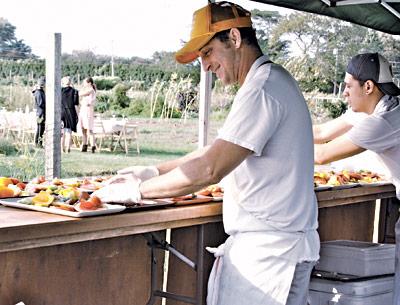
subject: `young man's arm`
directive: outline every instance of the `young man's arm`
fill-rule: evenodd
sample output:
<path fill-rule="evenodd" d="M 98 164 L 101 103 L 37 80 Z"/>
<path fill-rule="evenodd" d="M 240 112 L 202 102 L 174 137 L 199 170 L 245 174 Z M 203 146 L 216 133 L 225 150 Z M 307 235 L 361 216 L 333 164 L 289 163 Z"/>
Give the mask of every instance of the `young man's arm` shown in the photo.
<path fill-rule="evenodd" d="M 314 144 L 320 144 L 325 143 L 334 139 L 342 135 L 351 129 L 352 125 L 347 122 L 343 116 L 342 116 L 335 119 L 322 124 L 315 125 L 313 126 Z"/>
<path fill-rule="evenodd" d="M 335 161 L 355 155 L 365 151 L 365 149 L 354 144 L 349 140 L 346 136 L 342 135 L 325 144 L 314 144 L 314 160 L 315 164 L 324 164 Z"/>

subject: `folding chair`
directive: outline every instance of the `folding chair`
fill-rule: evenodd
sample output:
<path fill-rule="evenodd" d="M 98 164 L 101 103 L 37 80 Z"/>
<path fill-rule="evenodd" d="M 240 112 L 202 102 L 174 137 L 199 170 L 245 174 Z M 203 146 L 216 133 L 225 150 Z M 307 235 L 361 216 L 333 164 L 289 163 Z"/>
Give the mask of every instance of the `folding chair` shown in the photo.
<path fill-rule="evenodd" d="M 115 134 L 113 130 L 107 131 L 103 123 L 104 122 L 100 120 L 96 120 L 95 119 L 94 124 L 93 132 L 95 136 L 95 139 L 99 138 L 100 140 L 98 147 L 99 153 L 101 150 L 103 145 L 103 141 L 106 141 L 109 137 L 110 141 L 110 146 L 109 150 L 111 151 L 114 140 L 114 136 Z"/>
<path fill-rule="evenodd" d="M 95 138 L 96 144 L 97 142 L 97 138 L 101 139 L 100 140 L 98 147 L 99 152 L 101 151 L 103 140 L 106 134 L 104 128 L 102 121 L 98 120 L 95 120 L 94 122 L 93 131 Z M 96 145 L 97 147 L 97 144 Z"/>
<path fill-rule="evenodd" d="M 117 138 L 117 140 L 114 146 L 115 151 L 118 145 L 123 149 L 124 149 L 126 154 L 130 153 L 129 152 L 129 145 L 133 142 L 131 141 L 135 141 L 137 154 L 140 154 L 140 151 L 138 139 L 138 126 L 136 122 L 130 121 L 126 121 L 122 127 L 122 129 L 119 134 Z"/>

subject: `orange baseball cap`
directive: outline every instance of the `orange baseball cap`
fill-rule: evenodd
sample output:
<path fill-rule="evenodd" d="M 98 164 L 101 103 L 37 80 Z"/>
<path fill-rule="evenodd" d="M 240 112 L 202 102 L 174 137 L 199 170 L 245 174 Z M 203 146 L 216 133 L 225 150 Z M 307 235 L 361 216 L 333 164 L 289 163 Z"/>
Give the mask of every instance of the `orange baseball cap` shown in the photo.
<path fill-rule="evenodd" d="M 216 33 L 233 28 L 248 27 L 252 27 L 251 13 L 238 5 L 227 1 L 220 1 L 222 2 L 210 3 L 204 7 L 194 12 L 193 17 L 190 39 L 181 49 L 176 52 L 175 57 L 179 63 L 188 63 L 194 61 L 199 55 L 198 51 L 208 43 L 213 38 Z"/>

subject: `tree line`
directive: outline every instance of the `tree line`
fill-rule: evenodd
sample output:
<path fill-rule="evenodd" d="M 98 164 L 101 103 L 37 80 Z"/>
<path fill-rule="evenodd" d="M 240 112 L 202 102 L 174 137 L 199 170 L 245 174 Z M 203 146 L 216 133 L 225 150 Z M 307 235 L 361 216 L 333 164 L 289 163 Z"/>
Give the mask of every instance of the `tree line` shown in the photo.
<path fill-rule="evenodd" d="M 360 26 L 328 17 L 307 13 L 298 12 L 284 16 L 274 11 L 253 10 L 252 14 L 258 40 L 263 51 L 270 56 L 273 61 L 281 64 L 289 70 L 300 83 L 301 89 L 305 92 L 315 91 L 330 93 L 336 88 L 344 77 L 345 70 L 348 60 L 357 53 L 368 52 L 380 52 L 391 61 L 400 61 L 400 40 L 391 35 L 383 33 Z M 137 81 L 143 84 L 143 90 L 147 89 L 156 81 L 168 81 L 173 73 L 182 78 L 190 77 L 194 85 L 198 84 L 200 77 L 199 61 L 188 65 L 180 65 L 176 63 L 172 52 L 155 52 L 150 60 L 137 57 L 125 58 L 112 58 L 108 56 L 95 54 L 90 51 L 75 51 L 70 54 L 62 54 L 62 73 L 77 78 L 90 76 L 111 76 L 114 70 L 114 75 L 123 81 Z M 4 82 L 14 81 L 17 76 L 25 85 L 45 74 L 45 61 L 32 54 L 30 47 L 15 37 L 15 27 L 4 18 L 0 18 L 0 79 Z M 113 71 L 110 66 L 113 59 Z"/>

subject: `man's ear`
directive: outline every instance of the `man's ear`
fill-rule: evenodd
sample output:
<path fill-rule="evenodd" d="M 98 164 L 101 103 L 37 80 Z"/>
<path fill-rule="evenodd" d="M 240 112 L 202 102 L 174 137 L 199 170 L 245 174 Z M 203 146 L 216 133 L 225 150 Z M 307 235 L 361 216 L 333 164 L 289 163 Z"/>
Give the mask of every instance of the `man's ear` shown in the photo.
<path fill-rule="evenodd" d="M 241 36 L 240 31 L 236 28 L 231 28 L 230 31 L 229 35 L 230 39 L 234 45 L 236 47 L 234 48 L 239 48 L 241 45 Z"/>
<path fill-rule="evenodd" d="M 369 80 L 368 80 L 364 83 L 364 87 L 365 89 L 367 94 L 371 94 L 373 92 L 375 85 L 373 81 Z"/>

